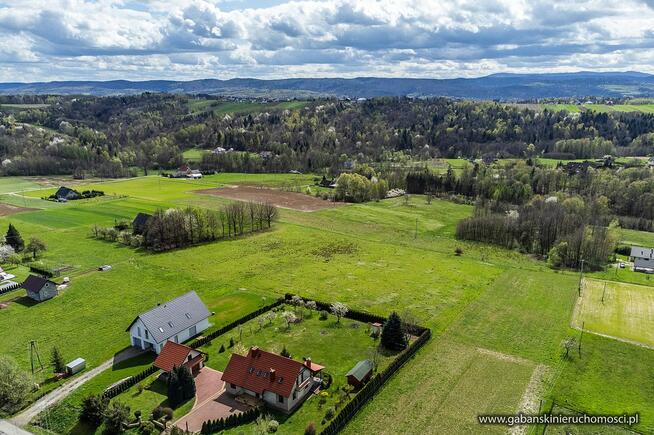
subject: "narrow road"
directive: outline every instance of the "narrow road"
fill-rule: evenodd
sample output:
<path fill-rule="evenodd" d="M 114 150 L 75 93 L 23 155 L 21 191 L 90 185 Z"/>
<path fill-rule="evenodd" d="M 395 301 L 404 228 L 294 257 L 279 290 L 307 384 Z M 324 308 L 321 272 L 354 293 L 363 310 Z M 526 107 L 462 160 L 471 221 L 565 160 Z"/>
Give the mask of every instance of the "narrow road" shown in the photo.
<path fill-rule="evenodd" d="M 18 426 L 25 426 L 35 417 L 47 408 L 57 403 L 62 400 L 86 382 L 114 365 L 123 361 L 139 355 L 145 352 L 139 349 L 131 347 L 117 354 L 112 358 L 92 369 L 85 372 L 81 375 L 55 389 L 34 403 L 28 408 L 10 420 L 12 423 Z"/>
<path fill-rule="evenodd" d="M 0 420 L 0 435 L 31 435 L 30 433 L 14 425 L 8 421 L 4 420 Z"/>

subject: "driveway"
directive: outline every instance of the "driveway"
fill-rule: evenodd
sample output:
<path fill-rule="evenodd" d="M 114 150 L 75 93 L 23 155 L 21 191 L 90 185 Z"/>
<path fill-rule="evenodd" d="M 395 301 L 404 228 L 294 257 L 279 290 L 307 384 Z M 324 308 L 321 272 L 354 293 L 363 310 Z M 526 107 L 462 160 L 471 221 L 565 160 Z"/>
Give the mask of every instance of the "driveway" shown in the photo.
<path fill-rule="evenodd" d="M 204 367 L 196 377 L 196 401 L 191 411 L 180 419 L 175 424 L 180 428 L 191 431 L 196 432 L 201 430 L 203 422 L 227 417 L 232 414 L 246 411 L 249 407 L 235 401 L 233 397 L 225 391 L 225 387 L 224 382 L 220 379 L 223 373 L 207 367 Z"/>
<path fill-rule="evenodd" d="M 130 347 L 118 353 L 111 359 L 92 369 L 85 372 L 60 386 L 44 396 L 15 417 L 11 419 L 12 423 L 19 426 L 25 426 L 35 417 L 47 408 L 57 403 L 62 400 L 86 382 L 116 364 L 145 352 L 140 349 Z"/>

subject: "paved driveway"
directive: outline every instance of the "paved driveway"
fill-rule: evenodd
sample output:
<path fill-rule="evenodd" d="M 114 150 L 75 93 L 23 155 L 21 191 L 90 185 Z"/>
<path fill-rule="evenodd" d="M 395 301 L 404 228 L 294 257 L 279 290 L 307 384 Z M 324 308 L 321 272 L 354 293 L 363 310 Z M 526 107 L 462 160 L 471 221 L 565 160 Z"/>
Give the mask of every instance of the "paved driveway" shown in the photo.
<path fill-rule="evenodd" d="M 192 431 L 201 431 L 203 421 L 225 418 L 232 414 L 246 411 L 248 407 L 235 401 L 229 393 L 225 392 L 224 383 L 221 379 L 222 373 L 205 366 L 195 378 L 196 386 L 196 401 L 191 411 L 180 419 L 175 423 L 178 427 Z"/>

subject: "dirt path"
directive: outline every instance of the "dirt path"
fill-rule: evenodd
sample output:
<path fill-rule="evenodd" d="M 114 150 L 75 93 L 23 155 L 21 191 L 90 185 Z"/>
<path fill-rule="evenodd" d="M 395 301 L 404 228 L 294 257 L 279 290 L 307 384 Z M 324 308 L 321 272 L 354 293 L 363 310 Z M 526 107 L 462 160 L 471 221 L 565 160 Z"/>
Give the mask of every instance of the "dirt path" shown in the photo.
<path fill-rule="evenodd" d="M 226 187 L 199 190 L 195 190 L 194 193 L 212 195 L 234 200 L 245 201 L 268 202 L 278 207 L 308 212 L 343 206 L 345 203 L 332 202 L 301 193 L 284 191 L 277 189 L 244 185 L 231 185 Z"/>
<path fill-rule="evenodd" d="M 35 417 L 47 408 L 57 403 L 62 400 L 86 382 L 114 365 L 123 361 L 141 354 L 145 351 L 134 348 L 130 348 L 115 355 L 113 358 L 106 361 L 100 365 L 65 383 L 38 400 L 18 415 L 11 419 L 12 423 L 18 426 L 25 426 Z"/>
<path fill-rule="evenodd" d="M 31 435 L 30 433 L 14 425 L 8 421 L 4 420 L 0 420 L 0 435 Z"/>

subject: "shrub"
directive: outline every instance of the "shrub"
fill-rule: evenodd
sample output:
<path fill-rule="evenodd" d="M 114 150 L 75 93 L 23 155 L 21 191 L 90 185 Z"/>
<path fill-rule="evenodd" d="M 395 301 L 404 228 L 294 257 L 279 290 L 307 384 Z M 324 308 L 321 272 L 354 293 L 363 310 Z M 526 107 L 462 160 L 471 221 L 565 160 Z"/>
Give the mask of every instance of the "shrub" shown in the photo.
<path fill-rule="evenodd" d="M 276 433 L 279 427 L 279 423 L 275 420 L 271 420 L 268 424 L 267 429 L 268 433 Z"/>
<path fill-rule="evenodd" d="M 407 345 L 406 338 L 402 328 L 402 323 L 400 317 L 396 312 L 392 312 L 388 319 L 384 324 L 381 336 L 381 343 L 384 348 L 396 351 L 403 350 Z"/>
<path fill-rule="evenodd" d="M 143 422 L 140 428 L 140 433 L 144 435 L 152 435 L 158 432 L 155 427 L 153 423 L 149 421 L 145 421 L 147 422 Z"/>
<path fill-rule="evenodd" d="M 328 316 L 328 312 L 326 310 L 322 310 L 320 313 L 319 318 L 321 320 L 327 320 Z"/>
<path fill-rule="evenodd" d="M 169 421 L 173 419 L 173 409 L 172 409 L 169 407 L 164 407 L 162 410 L 166 420 Z"/>
<path fill-rule="evenodd" d="M 221 344 L 220 348 L 219 349 L 219 353 L 221 353 L 225 352 L 225 349 L 224 344 Z"/>
<path fill-rule="evenodd" d="M 463 253 L 463 251 L 460 247 L 456 247 L 454 253 L 455 251 L 455 256 L 461 256 Z"/>
<path fill-rule="evenodd" d="M 329 420 L 333 418 L 336 412 L 336 411 L 335 407 L 332 406 L 327 409 L 325 416 L 326 419 Z"/>
<path fill-rule="evenodd" d="M 231 336 L 229 342 L 229 346 L 231 349 L 234 345 L 234 340 Z"/>
<path fill-rule="evenodd" d="M 152 418 L 155 420 L 159 420 L 164 415 L 163 410 L 164 409 L 160 406 L 158 406 L 152 410 Z"/>
<path fill-rule="evenodd" d="M 323 390 L 327 390 L 331 385 L 333 380 L 332 376 L 328 373 L 324 372 L 323 375 L 321 386 L 322 391 Z"/>
<path fill-rule="evenodd" d="M 284 346 L 280 354 L 280 355 L 285 357 L 287 358 L 291 358 L 291 354 L 290 353 L 285 346 Z"/>
<path fill-rule="evenodd" d="M 82 403 L 82 409 L 80 415 L 80 419 L 89 424 L 97 428 L 102 422 L 109 403 L 109 399 L 94 395 L 90 395 L 85 398 Z"/>
<path fill-rule="evenodd" d="M 311 422 L 306 426 L 304 433 L 306 435 L 316 435 L 316 430 L 315 423 Z"/>
<path fill-rule="evenodd" d="M 113 402 L 107 410 L 105 414 L 104 425 L 105 426 L 104 433 L 108 435 L 111 434 L 119 434 L 124 432 L 124 424 L 128 424 L 130 413 L 130 408 L 126 405 L 120 402 Z"/>

